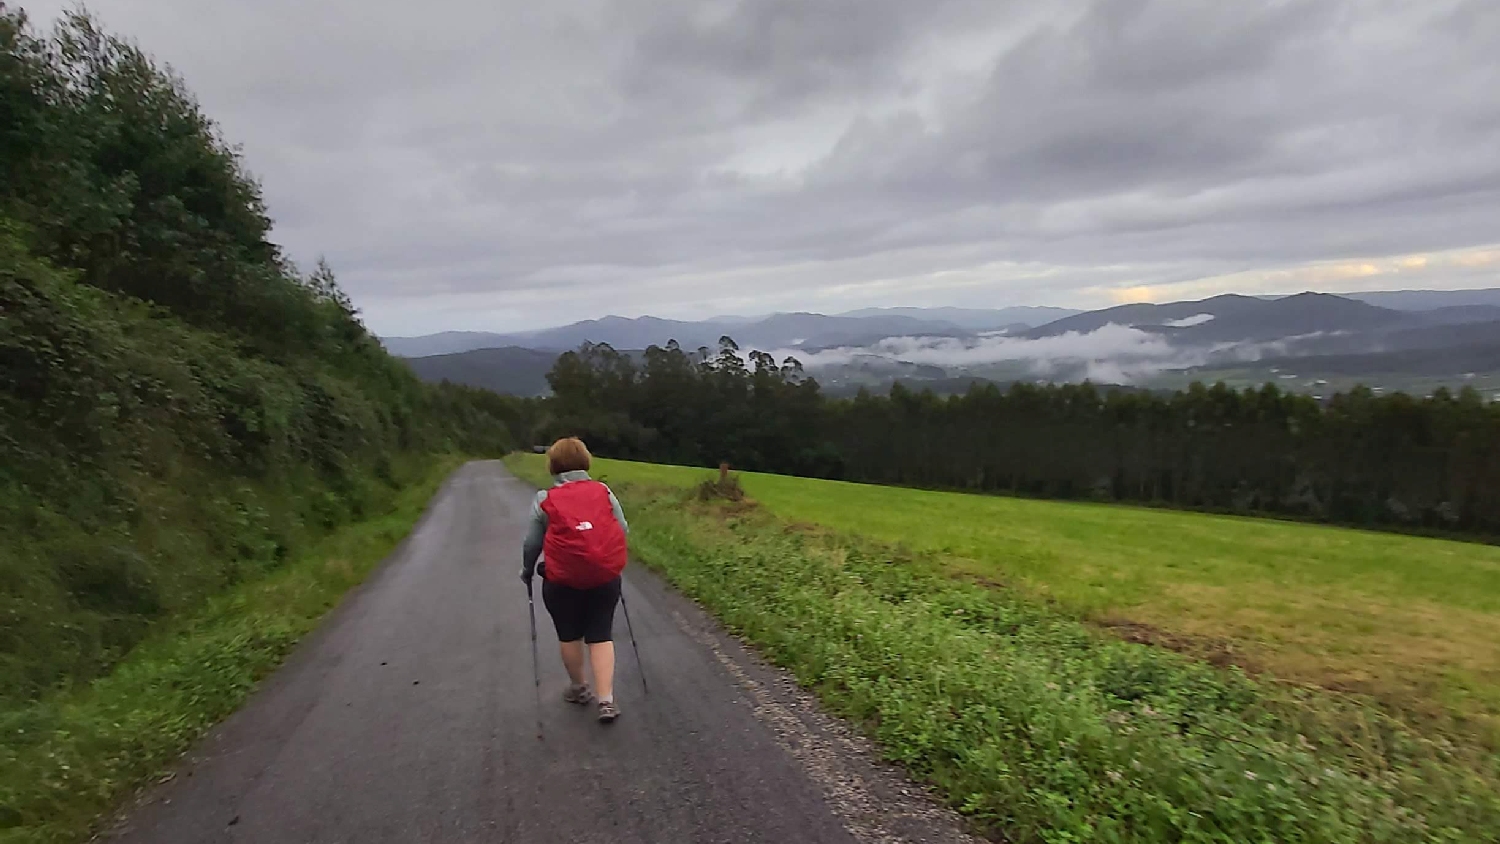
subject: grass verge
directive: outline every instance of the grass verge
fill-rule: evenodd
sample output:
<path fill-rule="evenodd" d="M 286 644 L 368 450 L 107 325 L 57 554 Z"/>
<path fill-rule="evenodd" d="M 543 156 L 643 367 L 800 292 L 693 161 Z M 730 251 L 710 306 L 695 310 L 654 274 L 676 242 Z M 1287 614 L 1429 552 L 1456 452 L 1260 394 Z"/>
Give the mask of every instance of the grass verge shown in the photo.
<path fill-rule="evenodd" d="M 160 774 L 212 726 L 235 710 L 305 635 L 406 536 L 439 486 L 465 459 L 447 455 L 434 461 L 426 475 L 399 492 L 383 514 L 334 531 L 268 574 L 214 598 L 197 611 L 164 625 L 137 647 L 107 675 L 82 688 L 49 696 L 36 703 L 0 712 L 0 844 L 70 844 L 86 838 L 93 824 L 132 790 Z"/>
<path fill-rule="evenodd" d="M 1116 639 L 1024 591 L 955 579 L 940 555 L 927 551 L 906 552 L 864 537 L 797 528 L 759 506 L 703 504 L 679 484 L 659 486 L 663 471 L 601 462 L 600 472 L 625 499 L 635 555 L 812 688 L 830 708 L 863 726 L 892 760 L 937 786 L 950 802 L 1002 840 L 1020 842 L 1444 842 L 1500 840 L 1500 760 L 1482 749 L 1420 734 L 1355 698 L 1260 682 L 1234 668 L 1220 669 L 1170 651 Z M 524 478 L 545 480 L 538 461 L 519 456 L 508 461 Z"/>

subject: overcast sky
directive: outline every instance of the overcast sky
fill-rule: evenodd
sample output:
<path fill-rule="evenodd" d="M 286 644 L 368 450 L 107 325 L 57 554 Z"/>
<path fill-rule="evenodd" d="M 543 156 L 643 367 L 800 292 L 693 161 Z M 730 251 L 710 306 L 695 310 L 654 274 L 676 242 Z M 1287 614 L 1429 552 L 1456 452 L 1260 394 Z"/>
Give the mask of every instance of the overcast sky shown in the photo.
<path fill-rule="evenodd" d="M 1241 292 L 1500 286 L 1500 1 L 1492 0 L 691 0 L 424 0 L 91 0 L 91 13 L 180 72 L 262 181 L 280 242 L 300 264 L 325 254 L 377 334 L 523 329 L 616 313 L 686 318 L 783 310 L 837 311 L 873 305 L 1101 305 Z M 19 2 L 43 23 L 69 2 Z"/>

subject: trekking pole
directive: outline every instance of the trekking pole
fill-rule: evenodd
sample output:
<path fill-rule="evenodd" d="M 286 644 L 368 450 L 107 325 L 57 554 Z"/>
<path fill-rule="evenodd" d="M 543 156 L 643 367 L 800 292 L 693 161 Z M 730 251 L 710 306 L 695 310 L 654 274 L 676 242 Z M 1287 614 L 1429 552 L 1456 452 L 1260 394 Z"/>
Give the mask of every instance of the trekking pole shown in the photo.
<path fill-rule="evenodd" d="M 627 626 L 643 687 L 643 693 L 649 696 L 649 692 L 643 666 L 641 662 L 640 655 L 630 618 L 622 584 L 620 597 L 621 607 L 624 613 Z"/>
<path fill-rule="evenodd" d="M 527 581 L 526 585 L 530 622 L 530 631 L 533 656 L 534 682 L 536 701 L 537 737 L 539 741 L 543 740 L 542 711 L 537 629 L 532 582 Z"/>

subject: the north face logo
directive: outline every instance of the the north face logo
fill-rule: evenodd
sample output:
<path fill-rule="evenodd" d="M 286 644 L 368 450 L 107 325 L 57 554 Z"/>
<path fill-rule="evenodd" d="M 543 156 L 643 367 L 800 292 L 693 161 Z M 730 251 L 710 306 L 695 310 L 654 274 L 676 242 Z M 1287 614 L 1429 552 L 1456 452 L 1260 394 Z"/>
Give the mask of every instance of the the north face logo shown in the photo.
<path fill-rule="evenodd" d="M 594 529 L 592 523 L 588 521 L 581 521 L 574 529 L 578 531 L 585 531 Z"/>

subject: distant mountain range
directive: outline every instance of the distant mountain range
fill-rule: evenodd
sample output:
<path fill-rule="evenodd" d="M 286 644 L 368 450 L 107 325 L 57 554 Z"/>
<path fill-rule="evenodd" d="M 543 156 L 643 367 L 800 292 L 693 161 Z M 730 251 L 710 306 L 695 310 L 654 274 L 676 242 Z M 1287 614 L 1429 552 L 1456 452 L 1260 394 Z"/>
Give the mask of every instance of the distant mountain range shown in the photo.
<path fill-rule="evenodd" d="M 1166 335 L 1176 344 L 1207 344 L 1241 341 L 1262 341 L 1330 335 L 1357 338 L 1343 342 L 1356 346 L 1380 341 L 1393 331 L 1500 321 L 1500 305 L 1447 306 L 1426 310 L 1401 311 L 1373 305 L 1354 299 L 1328 294 L 1306 293 L 1272 300 L 1236 295 L 1224 295 L 1198 301 L 1163 304 L 1133 304 L 1074 315 L 1028 331 L 1026 336 L 1035 338 L 1096 331 L 1108 325 L 1128 326 Z"/>
<path fill-rule="evenodd" d="M 517 347 L 563 351 L 577 347 L 585 342 L 606 343 L 618 349 L 640 349 L 676 340 L 682 348 L 716 347 L 720 337 L 730 335 L 740 344 L 764 348 L 827 347 L 873 343 L 888 337 L 902 335 L 962 336 L 982 331 L 1033 327 L 1080 312 L 1061 308 L 1021 307 L 989 310 L 949 308 L 912 308 L 870 309 L 831 316 L 811 313 L 783 313 L 760 317 L 721 317 L 695 322 L 662 319 L 649 316 L 634 318 L 611 316 L 533 332 L 498 334 L 478 332 L 451 332 L 415 337 L 385 337 L 382 342 L 395 355 L 411 358 L 454 353 L 483 348 Z"/>
<path fill-rule="evenodd" d="M 516 347 L 478 349 L 451 354 L 435 355 L 409 359 L 408 363 L 420 379 L 435 383 L 445 380 L 511 395 L 528 396 L 542 395 L 549 391 L 546 375 L 558 357 L 556 352 Z"/>
<path fill-rule="evenodd" d="M 1487 288 L 1453 291 L 1408 290 L 1341 294 L 1345 297 L 1375 305 L 1396 310 L 1426 311 L 1449 307 L 1500 306 L 1500 289 Z"/>
<path fill-rule="evenodd" d="M 1128 326 L 1169 335 L 1179 343 L 1204 343 L 1257 340 L 1271 340 L 1320 332 L 1373 330 L 1414 323 L 1418 319 L 1408 314 L 1329 294 L 1308 293 L 1273 300 L 1237 295 L 1223 295 L 1204 300 L 1163 304 L 1131 304 L 1070 316 L 1030 331 L 1027 336 L 1035 338 L 1096 331 L 1108 325 Z"/>
<path fill-rule="evenodd" d="M 1080 313 L 1079 310 L 1054 307 L 1040 307 L 1022 306 L 997 309 L 975 309 L 951 307 L 918 308 L 914 307 L 896 308 L 870 308 L 846 312 L 838 315 L 842 317 L 863 318 L 882 316 L 902 316 L 927 321 L 938 321 L 975 331 L 988 331 L 1018 326 L 1035 327 Z"/>
<path fill-rule="evenodd" d="M 446 379 L 520 396 L 546 393 L 545 375 L 558 354 L 587 342 L 606 343 L 621 351 L 634 352 L 675 339 L 683 349 L 716 348 L 720 337 L 728 334 L 743 348 L 795 355 L 832 392 L 845 393 L 860 387 L 883 389 L 897 381 L 943 388 L 972 381 L 1069 380 L 1148 386 L 1164 374 L 1252 367 L 1246 378 L 1260 377 L 1256 361 L 1304 360 L 1303 370 L 1323 359 L 1331 371 L 1403 373 L 1441 379 L 1445 355 L 1454 362 L 1452 378 L 1469 377 L 1492 361 L 1500 344 L 1500 289 L 1459 291 L 1398 291 L 1342 295 L 1311 293 L 1282 297 L 1225 295 L 1197 301 L 1125 305 L 1088 312 L 1038 307 L 991 309 L 935 308 L 866 309 L 838 314 L 784 313 L 761 317 L 723 317 L 695 322 L 660 319 L 609 317 L 519 335 L 458 332 L 382 340 L 393 353 L 406 358 L 420 377 L 433 381 Z"/>

